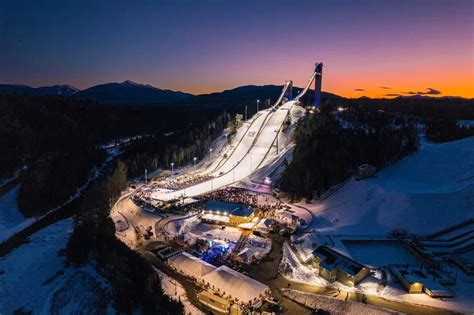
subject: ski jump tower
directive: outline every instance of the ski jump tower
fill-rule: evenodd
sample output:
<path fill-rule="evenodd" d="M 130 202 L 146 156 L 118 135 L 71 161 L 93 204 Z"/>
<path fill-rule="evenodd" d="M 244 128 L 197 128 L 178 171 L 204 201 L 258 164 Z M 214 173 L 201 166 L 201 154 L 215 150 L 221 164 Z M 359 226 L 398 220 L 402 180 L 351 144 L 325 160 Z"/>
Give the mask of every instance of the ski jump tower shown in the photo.
<path fill-rule="evenodd" d="M 286 84 L 288 85 L 288 87 L 285 94 L 285 98 L 290 101 L 293 99 L 293 91 L 292 93 L 293 81 L 291 80 L 287 81 L 286 80 Z"/>
<path fill-rule="evenodd" d="M 314 105 L 315 109 L 318 109 L 320 105 L 321 99 L 321 91 L 322 77 L 322 73 L 323 63 L 319 62 L 318 61 L 315 65 L 315 71 L 314 69 L 315 75 L 315 80 L 314 78 L 315 86 L 315 94 Z"/>

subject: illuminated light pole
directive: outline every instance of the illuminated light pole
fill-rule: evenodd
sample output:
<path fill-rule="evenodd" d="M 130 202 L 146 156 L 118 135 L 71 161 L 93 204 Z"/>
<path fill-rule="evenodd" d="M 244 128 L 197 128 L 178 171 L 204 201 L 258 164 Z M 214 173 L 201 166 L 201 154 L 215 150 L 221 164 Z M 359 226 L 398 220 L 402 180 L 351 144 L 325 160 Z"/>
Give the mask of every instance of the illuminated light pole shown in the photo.
<path fill-rule="evenodd" d="M 259 110 L 259 105 L 260 101 L 261 100 L 257 99 L 257 113 Z"/>
<path fill-rule="evenodd" d="M 196 174 L 196 165 L 197 157 L 195 157 L 193 158 L 194 162 L 194 171 Z"/>
<path fill-rule="evenodd" d="M 170 190 L 171 186 L 171 179 L 173 176 L 173 168 L 174 164 L 172 161 L 171 166 L 171 175 L 168 180 L 168 187 Z"/>
<path fill-rule="evenodd" d="M 210 158 L 212 158 L 212 154 L 213 150 L 212 148 L 209 149 L 210 153 Z"/>

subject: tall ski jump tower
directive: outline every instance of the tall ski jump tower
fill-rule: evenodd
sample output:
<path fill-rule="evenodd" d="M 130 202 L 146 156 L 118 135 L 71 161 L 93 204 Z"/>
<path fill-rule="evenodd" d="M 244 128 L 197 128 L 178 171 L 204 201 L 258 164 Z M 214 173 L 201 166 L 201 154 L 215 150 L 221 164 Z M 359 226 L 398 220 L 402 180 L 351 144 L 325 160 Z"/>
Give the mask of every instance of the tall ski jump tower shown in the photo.
<path fill-rule="evenodd" d="M 293 81 L 291 80 L 287 81 L 286 80 L 286 84 L 288 84 L 288 87 L 285 93 L 285 98 L 288 100 L 292 100 L 293 98 L 293 91 L 292 93 Z"/>
<path fill-rule="evenodd" d="M 315 86 L 315 94 L 314 105 L 315 109 L 318 109 L 320 105 L 321 99 L 321 91 L 322 77 L 322 73 L 323 63 L 319 62 L 318 61 L 315 65 L 315 80 L 314 78 Z"/>

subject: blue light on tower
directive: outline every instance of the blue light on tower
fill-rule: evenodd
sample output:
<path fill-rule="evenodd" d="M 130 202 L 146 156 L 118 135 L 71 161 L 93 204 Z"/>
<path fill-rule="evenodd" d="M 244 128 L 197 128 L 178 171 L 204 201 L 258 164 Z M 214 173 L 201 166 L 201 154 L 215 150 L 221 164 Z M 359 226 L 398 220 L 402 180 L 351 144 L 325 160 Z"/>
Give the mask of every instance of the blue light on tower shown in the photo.
<path fill-rule="evenodd" d="M 314 78 L 315 84 L 315 94 L 314 105 L 315 109 L 318 109 L 320 105 L 321 101 L 321 92 L 322 76 L 322 72 L 323 64 L 321 63 L 316 63 L 314 73 L 315 71 L 315 80 Z"/>

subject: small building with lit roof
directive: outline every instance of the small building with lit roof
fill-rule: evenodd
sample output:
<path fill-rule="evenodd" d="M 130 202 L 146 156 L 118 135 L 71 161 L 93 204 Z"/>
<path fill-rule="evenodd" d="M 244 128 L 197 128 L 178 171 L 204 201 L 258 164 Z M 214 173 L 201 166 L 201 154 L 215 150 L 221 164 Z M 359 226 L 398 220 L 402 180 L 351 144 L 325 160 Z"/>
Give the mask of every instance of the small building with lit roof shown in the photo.
<path fill-rule="evenodd" d="M 233 226 L 237 226 L 240 224 L 251 222 L 254 218 L 254 210 L 250 207 L 243 204 L 210 200 L 206 202 L 202 211 L 201 220 L 205 222 L 216 224 L 224 224 Z"/>
<path fill-rule="evenodd" d="M 326 246 L 320 246 L 313 252 L 312 263 L 313 267 L 318 268 L 319 277 L 320 276 L 330 282 L 334 282 L 337 281 L 345 285 L 352 287 L 361 281 L 370 274 L 370 269 L 367 267 L 336 251 Z"/>

